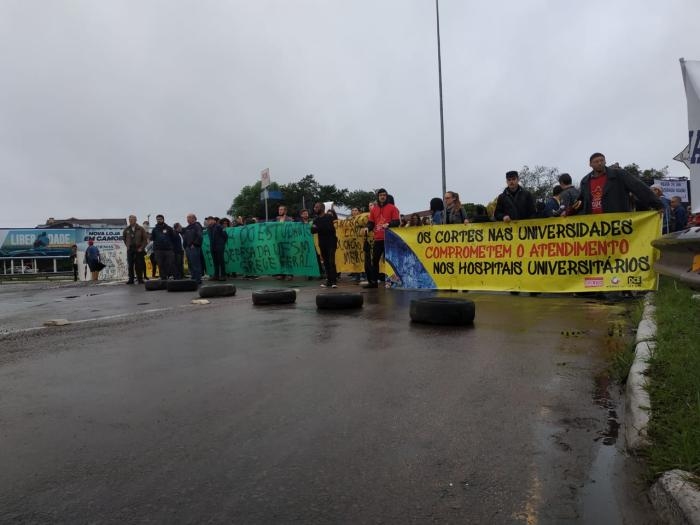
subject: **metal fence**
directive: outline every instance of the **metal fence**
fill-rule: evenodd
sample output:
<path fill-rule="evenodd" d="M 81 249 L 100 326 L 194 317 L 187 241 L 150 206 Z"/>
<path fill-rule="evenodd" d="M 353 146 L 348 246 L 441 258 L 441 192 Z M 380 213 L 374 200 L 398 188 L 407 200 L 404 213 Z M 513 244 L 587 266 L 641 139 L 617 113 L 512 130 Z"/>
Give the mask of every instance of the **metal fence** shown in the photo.
<path fill-rule="evenodd" d="M 0 258 L 2 271 L 0 275 L 5 278 L 32 277 L 53 277 L 64 276 L 73 274 L 73 270 L 70 257 L 64 257 L 4 257 Z"/>
<path fill-rule="evenodd" d="M 671 277 L 695 289 L 700 289 L 700 227 L 693 227 L 683 231 L 671 233 L 652 241 L 652 245 L 661 252 L 661 258 L 655 263 L 654 268 L 657 273 Z"/>

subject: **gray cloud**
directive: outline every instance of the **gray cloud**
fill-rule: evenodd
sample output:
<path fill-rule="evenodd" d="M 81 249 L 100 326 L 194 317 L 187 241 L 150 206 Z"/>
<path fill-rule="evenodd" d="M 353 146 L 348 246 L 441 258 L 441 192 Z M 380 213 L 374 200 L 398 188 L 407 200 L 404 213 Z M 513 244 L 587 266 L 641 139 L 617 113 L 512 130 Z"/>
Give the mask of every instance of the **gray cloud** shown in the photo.
<path fill-rule="evenodd" d="M 273 180 L 286 184 L 312 172 L 320 182 L 355 189 L 389 188 L 402 212 L 423 209 L 441 190 L 434 3 L 427 1 L 352 2 L 292 0 L 245 2 L 121 2 L 5 0 L 0 6 L 0 157 L 3 202 L 0 226 L 32 226 L 50 216 L 120 216 L 163 212 L 173 223 L 189 212 L 223 214 L 241 187 L 258 181 L 260 170 L 269 166 Z M 686 106 L 678 58 L 698 59 L 694 22 L 700 14 L 700 4 L 691 0 L 583 3 L 543 1 L 483 4 L 442 0 L 441 9 L 447 174 L 448 186 L 463 195 L 463 201 L 488 202 L 504 187 L 503 172 L 527 164 L 556 166 L 579 178 L 587 172 L 588 154 L 599 149 L 612 161 L 659 168 L 668 164 L 674 176 L 687 176 L 687 168 L 671 159 L 687 142 Z"/>

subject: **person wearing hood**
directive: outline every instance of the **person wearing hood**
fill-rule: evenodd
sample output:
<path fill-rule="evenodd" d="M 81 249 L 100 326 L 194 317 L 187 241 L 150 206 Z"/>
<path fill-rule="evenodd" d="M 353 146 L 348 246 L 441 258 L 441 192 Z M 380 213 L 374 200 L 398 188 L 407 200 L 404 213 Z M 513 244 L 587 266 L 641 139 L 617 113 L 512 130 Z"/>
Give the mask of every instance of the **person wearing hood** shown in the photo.
<path fill-rule="evenodd" d="M 372 263 L 369 269 L 368 277 L 368 283 L 363 287 L 368 288 L 378 288 L 379 274 L 379 263 L 384 251 L 385 229 L 392 227 L 397 227 L 400 223 L 400 216 L 399 211 L 393 203 L 393 198 L 389 202 L 389 196 L 386 189 L 382 188 L 377 191 L 377 204 L 371 209 L 367 226 L 368 231 L 373 231 L 374 243 L 372 253 Z"/>

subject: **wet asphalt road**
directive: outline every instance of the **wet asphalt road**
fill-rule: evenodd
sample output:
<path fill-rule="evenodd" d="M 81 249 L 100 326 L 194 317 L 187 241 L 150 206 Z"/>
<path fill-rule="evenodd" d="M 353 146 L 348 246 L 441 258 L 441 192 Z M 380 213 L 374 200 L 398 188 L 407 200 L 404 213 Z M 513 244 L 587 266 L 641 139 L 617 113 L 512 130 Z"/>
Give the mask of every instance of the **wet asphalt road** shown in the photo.
<path fill-rule="evenodd" d="M 629 305 L 611 305 L 565 296 L 516 297 L 502 294 L 446 294 L 475 300 L 477 312 L 474 328 L 437 328 L 409 323 L 409 299 L 433 294 L 392 290 L 366 290 L 364 308 L 358 312 L 322 313 L 315 309 L 316 282 L 293 282 L 300 288 L 295 306 L 252 307 L 249 289 L 270 287 L 278 282 L 236 281 L 237 297 L 219 299 L 206 306 L 190 305 L 191 293 L 148 292 L 129 286 L 1 285 L 0 294 L 0 368 L 0 523 L 655 523 L 633 467 L 617 451 L 615 418 L 621 416 L 615 387 L 608 387 L 603 374 L 606 349 L 614 345 Z M 47 318 L 89 320 L 66 327 L 31 330 Z M 351 284 L 340 291 L 357 291 Z"/>

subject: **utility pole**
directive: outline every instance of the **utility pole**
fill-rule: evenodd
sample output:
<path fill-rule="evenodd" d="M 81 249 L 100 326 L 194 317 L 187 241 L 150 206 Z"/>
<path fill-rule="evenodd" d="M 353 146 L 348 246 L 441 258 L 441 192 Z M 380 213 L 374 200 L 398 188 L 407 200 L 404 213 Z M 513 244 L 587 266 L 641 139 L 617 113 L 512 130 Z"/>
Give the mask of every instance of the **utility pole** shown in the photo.
<path fill-rule="evenodd" d="M 442 174 L 442 195 L 444 196 L 446 189 L 445 151 L 444 136 L 443 102 L 442 83 L 441 56 L 440 31 L 439 14 L 439 0 L 436 0 L 436 10 L 437 32 L 438 63 L 439 83 L 439 94 L 440 116 L 441 148 Z"/>

